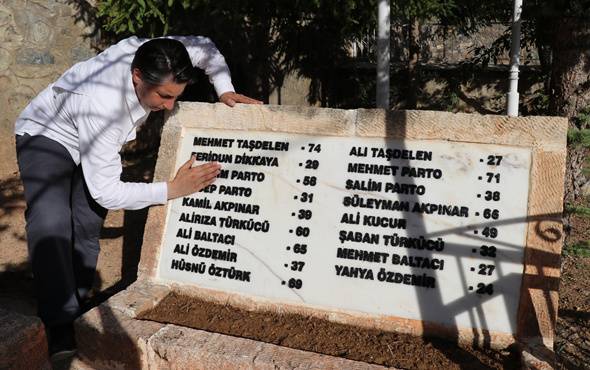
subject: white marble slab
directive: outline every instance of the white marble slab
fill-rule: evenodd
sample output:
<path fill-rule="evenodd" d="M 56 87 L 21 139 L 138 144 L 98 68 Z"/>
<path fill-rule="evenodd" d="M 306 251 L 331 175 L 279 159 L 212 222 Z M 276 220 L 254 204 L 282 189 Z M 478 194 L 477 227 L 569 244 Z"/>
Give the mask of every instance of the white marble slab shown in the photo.
<path fill-rule="evenodd" d="M 177 167 L 181 166 L 194 151 L 201 163 L 212 160 L 221 162 L 223 172 L 219 179 L 205 191 L 170 202 L 165 237 L 159 268 L 159 277 L 189 284 L 316 305 L 516 334 L 516 319 L 522 279 L 531 150 L 515 147 L 436 141 L 402 141 L 379 138 L 322 137 L 281 133 L 223 130 L 193 130 L 184 132 Z"/>

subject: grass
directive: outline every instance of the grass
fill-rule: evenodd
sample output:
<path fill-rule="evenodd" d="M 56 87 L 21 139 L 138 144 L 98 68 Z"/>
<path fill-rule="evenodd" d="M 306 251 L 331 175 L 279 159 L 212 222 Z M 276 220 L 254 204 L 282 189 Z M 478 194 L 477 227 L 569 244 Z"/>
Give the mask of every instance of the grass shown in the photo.
<path fill-rule="evenodd" d="M 585 257 L 590 257 L 590 249 L 589 247 L 590 243 L 586 241 L 579 241 L 579 242 L 565 246 L 562 250 L 562 254 L 565 255 L 573 255 Z"/>

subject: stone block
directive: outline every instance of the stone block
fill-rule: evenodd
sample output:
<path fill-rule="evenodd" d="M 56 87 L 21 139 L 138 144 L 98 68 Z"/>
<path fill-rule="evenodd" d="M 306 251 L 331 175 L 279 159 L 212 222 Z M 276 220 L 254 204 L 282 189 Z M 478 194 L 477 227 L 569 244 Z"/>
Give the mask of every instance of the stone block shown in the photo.
<path fill-rule="evenodd" d="M 170 289 L 166 286 L 150 284 L 146 281 L 139 280 L 125 290 L 108 299 L 103 305 L 112 309 L 124 312 L 134 319 L 136 317 L 142 313 L 150 310 L 162 299 L 169 293 Z"/>
<path fill-rule="evenodd" d="M 32 316 L 26 316 L 8 309 L 0 308 L 0 369 L 51 369 L 51 365 L 49 360 L 47 342 L 43 324 L 38 317 Z"/>
<path fill-rule="evenodd" d="M 125 313 L 104 304 L 89 311 L 75 322 L 76 339 L 80 355 L 84 362 L 97 368 L 139 369 L 147 363 L 147 352 L 146 348 L 147 340 L 165 326 L 159 323 L 135 320 Z"/>
<path fill-rule="evenodd" d="M 149 339 L 149 354 L 150 366 L 159 369 L 191 369 L 198 370 L 253 369 L 267 370 L 279 369 L 321 369 L 373 370 L 386 369 L 385 367 L 309 352 L 297 350 L 251 340 L 186 328 L 173 325 L 169 325 Z"/>

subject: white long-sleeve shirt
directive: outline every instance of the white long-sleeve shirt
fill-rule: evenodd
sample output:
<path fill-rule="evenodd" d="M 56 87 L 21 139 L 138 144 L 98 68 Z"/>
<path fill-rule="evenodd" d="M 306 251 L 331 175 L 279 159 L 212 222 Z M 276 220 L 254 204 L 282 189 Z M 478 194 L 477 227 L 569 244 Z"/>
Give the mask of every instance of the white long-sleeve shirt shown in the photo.
<path fill-rule="evenodd" d="M 121 181 L 122 164 L 119 152 L 125 143 L 136 138 L 136 130 L 148 117 L 150 110 L 141 105 L 135 92 L 130 67 L 136 51 L 140 45 L 149 40 L 132 37 L 121 41 L 93 58 L 75 65 L 45 89 L 26 107 L 17 120 L 15 126 L 15 134 L 43 135 L 63 145 L 68 151 L 76 164 L 81 164 L 85 180 L 91 195 L 99 204 L 108 209 L 139 209 L 156 204 L 165 204 L 167 200 L 167 186 L 166 182 L 152 183 L 130 183 Z M 180 41 L 185 45 L 194 66 L 204 70 L 219 96 L 228 91 L 234 91 L 228 66 L 211 40 L 204 37 L 189 36 L 185 37 L 170 37 Z"/>

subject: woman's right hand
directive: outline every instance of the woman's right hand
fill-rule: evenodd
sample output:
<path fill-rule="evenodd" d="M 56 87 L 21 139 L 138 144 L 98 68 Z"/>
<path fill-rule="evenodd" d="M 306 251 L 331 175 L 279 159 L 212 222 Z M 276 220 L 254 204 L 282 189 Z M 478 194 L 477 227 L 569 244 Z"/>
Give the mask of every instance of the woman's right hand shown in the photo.
<path fill-rule="evenodd" d="M 174 179 L 167 183 L 168 195 L 168 200 L 192 194 L 197 192 L 216 181 L 216 177 L 220 172 L 221 166 L 216 162 L 207 163 L 190 168 L 195 161 L 195 157 L 192 156 L 178 171 Z"/>

